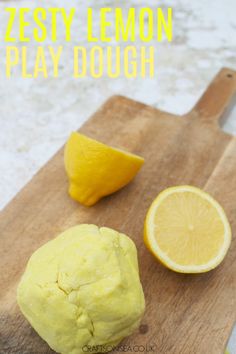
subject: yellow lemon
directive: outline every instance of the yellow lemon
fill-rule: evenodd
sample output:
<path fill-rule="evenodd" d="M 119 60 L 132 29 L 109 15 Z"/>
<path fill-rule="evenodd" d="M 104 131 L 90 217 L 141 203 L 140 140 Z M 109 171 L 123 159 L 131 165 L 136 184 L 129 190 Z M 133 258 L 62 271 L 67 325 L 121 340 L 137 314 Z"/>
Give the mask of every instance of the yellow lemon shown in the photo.
<path fill-rule="evenodd" d="M 70 182 L 69 189 L 70 196 L 82 204 L 87 206 L 91 206 L 104 196 L 106 196 L 120 189 L 129 183 L 135 176 L 143 164 L 144 163 L 144 159 L 133 154 L 116 149 L 76 132 L 73 132 L 66 144 L 64 157 L 65 163 L 65 168 Z"/>
<path fill-rule="evenodd" d="M 195 187 L 189 186 L 179 186 L 166 189 L 158 195 L 152 204 L 149 210 L 145 221 L 144 234 L 144 240 L 146 245 L 156 258 L 167 267 L 177 272 L 186 273 L 200 273 L 209 271 L 219 265 L 224 258 L 231 243 L 231 229 L 225 213 L 222 207 L 210 195 Z"/>

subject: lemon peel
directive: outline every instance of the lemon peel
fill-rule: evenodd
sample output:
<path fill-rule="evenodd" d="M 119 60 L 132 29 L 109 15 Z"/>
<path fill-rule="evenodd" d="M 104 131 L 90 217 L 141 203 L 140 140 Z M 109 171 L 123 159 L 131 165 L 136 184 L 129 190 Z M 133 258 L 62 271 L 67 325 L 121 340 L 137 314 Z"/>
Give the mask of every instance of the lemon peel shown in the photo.
<path fill-rule="evenodd" d="M 144 159 L 136 155 L 111 147 L 77 132 L 73 132 L 67 142 L 65 148 L 64 157 L 65 167 L 69 181 L 69 195 L 75 200 L 86 206 L 90 206 L 95 204 L 101 198 L 117 191 L 129 183 L 133 179 L 140 169 L 144 162 Z"/>

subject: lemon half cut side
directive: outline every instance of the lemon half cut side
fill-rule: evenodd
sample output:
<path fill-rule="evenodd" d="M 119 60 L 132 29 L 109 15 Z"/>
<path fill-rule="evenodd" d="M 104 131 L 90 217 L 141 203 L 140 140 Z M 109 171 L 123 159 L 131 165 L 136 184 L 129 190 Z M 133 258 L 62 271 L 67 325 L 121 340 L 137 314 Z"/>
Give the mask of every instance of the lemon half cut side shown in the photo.
<path fill-rule="evenodd" d="M 160 262 L 168 268 L 177 272 L 184 273 L 200 273 L 209 271 L 219 265 L 224 258 L 229 248 L 231 241 L 231 229 L 226 215 L 223 209 L 217 201 L 207 193 L 198 188 L 191 186 L 179 186 L 169 188 L 161 192 L 153 202 L 147 214 L 144 227 L 144 240 L 147 247 Z"/>
<path fill-rule="evenodd" d="M 117 191 L 129 183 L 137 174 L 144 162 L 144 159 L 134 154 L 111 147 L 77 132 L 73 132 L 66 143 L 64 154 L 65 167 L 69 181 L 69 195 L 74 199 L 84 205 L 89 206 L 93 205 L 101 198 Z"/>

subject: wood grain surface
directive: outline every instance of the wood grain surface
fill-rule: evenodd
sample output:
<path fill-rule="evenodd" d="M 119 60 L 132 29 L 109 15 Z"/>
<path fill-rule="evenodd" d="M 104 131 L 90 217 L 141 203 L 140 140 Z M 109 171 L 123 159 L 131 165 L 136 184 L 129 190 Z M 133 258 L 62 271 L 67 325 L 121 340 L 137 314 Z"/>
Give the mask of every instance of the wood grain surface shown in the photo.
<path fill-rule="evenodd" d="M 223 132 L 219 127 L 219 120 L 223 115 L 236 89 L 236 72 L 224 68 L 217 76 L 193 110 L 185 116 L 176 116 L 120 96 L 111 97 L 79 131 L 108 144 L 139 154 L 145 158 L 145 164 L 135 180 L 120 191 L 102 200 L 92 208 L 84 207 L 71 200 L 67 193 L 67 181 L 63 164 L 63 148 L 47 163 L 31 181 L 0 214 L 0 354 L 46 354 L 53 353 L 48 346 L 34 331 L 22 316 L 16 303 L 16 288 L 28 260 L 33 251 L 69 227 L 81 223 L 94 223 L 100 226 L 107 226 L 128 234 L 135 242 L 138 250 L 141 279 L 144 289 L 146 301 L 146 312 L 139 330 L 122 343 L 126 345 L 144 345 L 151 352 L 163 354 L 222 354 L 236 318 L 236 245 L 235 241 L 236 227 L 236 138 Z M 190 184 L 204 189 L 213 195 L 223 206 L 231 223 L 233 232 L 233 243 L 224 261 L 216 270 L 200 275 L 185 275 L 177 274 L 166 269 L 155 260 L 143 245 L 143 224 L 145 215 L 152 201 L 161 190 L 170 186 L 183 184 Z"/>

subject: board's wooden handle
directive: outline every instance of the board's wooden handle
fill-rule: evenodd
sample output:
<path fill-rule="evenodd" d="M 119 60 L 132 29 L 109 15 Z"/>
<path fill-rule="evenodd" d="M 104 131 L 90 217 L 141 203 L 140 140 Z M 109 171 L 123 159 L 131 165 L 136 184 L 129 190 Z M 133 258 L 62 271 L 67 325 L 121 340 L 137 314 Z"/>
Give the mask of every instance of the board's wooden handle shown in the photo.
<path fill-rule="evenodd" d="M 228 106 L 232 98 L 236 92 L 236 71 L 227 68 L 223 68 L 216 76 L 211 83 L 203 95 L 197 103 L 192 112 L 194 115 L 198 114 L 199 117 L 203 118 L 218 124 L 219 120 Z"/>

